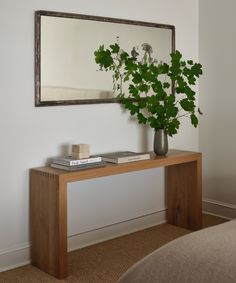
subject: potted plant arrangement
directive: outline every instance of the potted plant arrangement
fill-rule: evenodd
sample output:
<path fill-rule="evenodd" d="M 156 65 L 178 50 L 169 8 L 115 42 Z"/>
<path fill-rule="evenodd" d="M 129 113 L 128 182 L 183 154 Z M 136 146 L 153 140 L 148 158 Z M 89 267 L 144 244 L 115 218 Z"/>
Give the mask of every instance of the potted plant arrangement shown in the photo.
<path fill-rule="evenodd" d="M 159 155 L 165 155 L 168 151 L 168 142 L 167 135 L 172 136 L 176 134 L 180 125 L 180 118 L 185 117 L 190 118 L 191 124 L 196 128 L 198 124 L 197 113 L 202 114 L 196 104 L 196 93 L 193 88 L 197 80 L 202 73 L 202 65 L 191 60 L 183 60 L 182 55 L 178 50 L 170 54 L 170 63 L 159 61 L 152 57 L 153 52 L 151 44 L 143 43 L 140 49 L 134 47 L 130 52 L 126 52 L 120 47 L 119 43 L 115 43 L 106 48 L 102 44 L 94 53 L 96 63 L 100 66 L 100 70 L 112 71 L 113 85 L 113 91 L 117 93 L 118 100 L 129 110 L 131 115 L 135 116 L 140 124 L 147 124 L 155 130 L 154 143 L 154 152 Z M 124 93 L 124 85 L 128 83 L 128 92 Z"/>

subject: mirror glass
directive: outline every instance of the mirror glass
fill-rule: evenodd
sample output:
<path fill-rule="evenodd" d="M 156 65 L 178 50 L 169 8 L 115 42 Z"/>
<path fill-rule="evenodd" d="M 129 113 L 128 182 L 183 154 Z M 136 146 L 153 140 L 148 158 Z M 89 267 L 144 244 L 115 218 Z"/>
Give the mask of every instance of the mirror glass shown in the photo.
<path fill-rule="evenodd" d="M 35 106 L 63 105 L 76 104 L 117 102 L 113 90 L 112 73 L 99 71 L 99 67 L 95 62 L 94 52 L 99 46 L 103 44 L 107 47 L 111 44 L 118 42 L 125 51 L 131 51 L 133 47 L 140 48 L 143 43 L 147 43 L 151 45 L 153 50 L 153 57 L 163 61 L 168 61 L 170 53 L 174 51 L 175 39 L 175 30 L 174 26 L 159 24 L 126 20 L 83 15 L 43 11 L 37 11 L 35 15 L 36 30 L 35 37 L 36 48 L 35 57 L 35 85 L 36 89 L 35 102 Z"/>

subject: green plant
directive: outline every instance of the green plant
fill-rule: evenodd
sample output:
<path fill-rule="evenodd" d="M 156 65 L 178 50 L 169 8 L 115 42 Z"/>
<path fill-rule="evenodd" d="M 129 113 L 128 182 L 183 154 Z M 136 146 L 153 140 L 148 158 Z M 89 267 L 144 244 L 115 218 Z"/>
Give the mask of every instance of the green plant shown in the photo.
<path fill-rule="evenodd" d="M 129 53 L 120 48 L 119 43 L 115 43 L 106 48 L 102 44 L 94 53 L 96 63 L 100 66 L 100 70 L 113 71 L 113 89 L 117 94 L 117 98 L 123 103 L 124 107 L 130 111 L 130 114 L 135 116 L 140 124 L 148 124 L 156 130 L 160 129 L 164 129 L 169 136 L 176 134 L 180 124 L 180 117 L 189 117 L 193 126 L 197 127 L 198 123 L 197 112 L 201 114 L 200 110 L 196 108 L 195 92 L 192 87 L 195 85 L 197 79 L 202 73 L 202 65 L 191 60 L 183 60 L 182 55 L 178 50 L 170 54 L 170 63 L 159 62 L 152 57 L 152 47 L 146 43 L 142 44 L 142 50 L 143 54 L 140 59 L 139 51 L 135 48 Z M 124 84 L 128 84 L 128 93 L 124 94 L 123 89 Z"/>

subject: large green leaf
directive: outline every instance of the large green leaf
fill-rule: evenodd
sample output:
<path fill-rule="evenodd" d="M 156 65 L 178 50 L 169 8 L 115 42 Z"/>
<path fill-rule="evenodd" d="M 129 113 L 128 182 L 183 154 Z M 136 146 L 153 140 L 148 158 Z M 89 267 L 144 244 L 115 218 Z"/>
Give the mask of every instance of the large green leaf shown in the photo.
<path fill-rule="evenodd" d="M 137 88 L 133 85 L 131 84 L 129 87 L 129 92 L 134 98 L 138 97 L 138 93 L 139 93 Z"/>
<path fill-rule="evenodd" d="M 110 67 L 113 63 L 113 59 L 111 55 L 111 52 L 109 50 L 105 50 L 101 49 L 100 51 L 95 53 L 95 59 L 96 63 L 100 65 L 102 67 L 106 68 Z"/>
<path fill-rule="evenodd" d="M 175 119 L 169 121 L 168 125 L 167 123 L 166 131 L 168 135 L 172 136 L 177 133 L 177 131 L 179 128 L 180 123 L 178 119 L 175 118 Z"/>
<path fill-rule="evenodd" d="M 116 43 L 111 45 L 110 46 L 112 54 L 113 53 L 118 53 L 120 50 L 120 46 Z"/>
<path fill-rule="evenodd" d="M 198 118 L 197 117 L 193 112 L 190 117 L 191 118 L 191 122 L 194 127 L 197 127 L 198 123 Z"/>
<path fill-rule="evenodd" d="M 184 100 L 183 98 L 180 102 L 181 107 L 186 111 L 187 111 L 189 112 L 194 110 L 194 102 L 185 98 Z"/>
<path fill-rule="evenodd" d="M 141 93 L 147 93 L 148 92 L 150 88 L 147 84 L 143 83 L 141 83 L 138 88 Z"/>
<path fill-rule="evenodd" d="M 141 74 L 137 72 L 133 74 L 133 80 L 132 78 L 133 83 L 137 84 L 141 82 L 142 80 L 142 76 L 140 75 Z"/>
<path fill-rule="evenodd" d="M 147 123 L 147 119 L 142 113 L 138 113 L 137 115 L 138 121 L 140 124 L 146 124 Z"/>
<path fill-rule="evenodd" d="M 178 110 L 179 109 L 175 106 L 168 106 L 170 107 L 166 108 L 166 114 L 167 118 L 169 118 L 173 117 L 173 118 L 177 116 Z"/>

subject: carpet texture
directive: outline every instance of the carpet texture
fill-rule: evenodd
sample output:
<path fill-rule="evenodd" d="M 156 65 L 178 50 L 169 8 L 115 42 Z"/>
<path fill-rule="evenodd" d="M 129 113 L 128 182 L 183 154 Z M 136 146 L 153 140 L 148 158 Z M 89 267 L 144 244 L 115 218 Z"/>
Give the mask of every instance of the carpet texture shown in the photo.
<path fill-rule="evenodd" d="M 74 283 L 115 283 L 122 274 L 132 265 L 140 259 L 166 243 L 174 239 L 192 232 L 193 231 L 167 224 L 162 224 L 157 226 L 114 239 L 75 251 L 68 254 L 68 271 L 69 275 L 66 279 L 58 280 L 51 276 L 30 265 L 25 266 L 8 271 L 0 273 L 0 283 L 47 283 L 56 282 L 67 283 L 65 282 Z M 208 215 L 204 215 L 203 220 L 203 226 L 207 227 L 226 222 L 223 219 Z"/>

